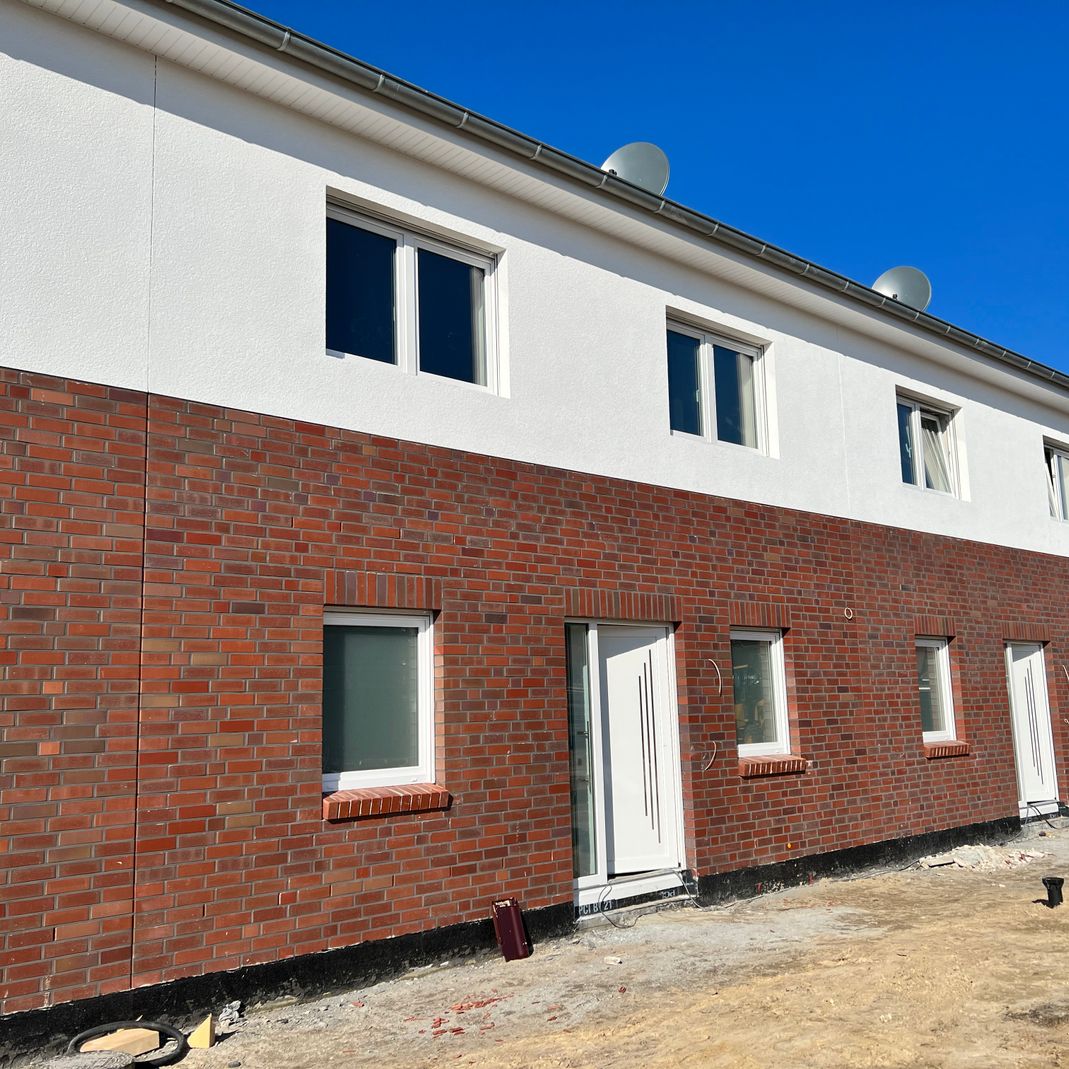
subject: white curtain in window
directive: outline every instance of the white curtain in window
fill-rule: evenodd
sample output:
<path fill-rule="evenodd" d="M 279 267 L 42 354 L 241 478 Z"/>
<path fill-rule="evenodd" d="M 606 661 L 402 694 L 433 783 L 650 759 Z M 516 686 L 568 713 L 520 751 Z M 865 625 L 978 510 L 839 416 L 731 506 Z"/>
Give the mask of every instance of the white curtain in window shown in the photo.
<path fill-rule="evenodd" d="M 474 382 L 487 385 L 486 364 L 486 332 L 484 302 L 485 274 L 480 268 L 472 266 L 470 272 L 471 325 L 473 346 Z"/>
<path fill-rule="evenodd" d="M 945 732 L 948 728 L 946 710 L 944 706 L 944 690 L 945 682 L 942 677 L 942 654 L 940 649 L 928 644 L 919 644 L 916 649 L 922 726 L 924 732 Z"/>
<path fill-rule="evenodd" d="M 758 446 L 756 426 L 756 406 L 754 390 L 754 359 L 746 354 L 738 353 L 737 360 L 740 408 L 740 420 L 742 444 L 755 448 Z"/>
<path fill-rule="evenodd" d="M 948 458 L 944 446 L 944 436 L 938 425 L 927 419 L 922 419 L 922 435 L 926 480 L 928 487 L 951 494 L 952 488 Z"/>
<path fill-rule="evenodd" d="M 1055 465 L 1061 467 L 1059 458 L 1051 457 L 1047 467 L 1047 483 L 1049 510 L 1052 517 L 1059 518 L 1059 506 L 1058 497 L 1054 481 L 1054 473 L 1053 469 Z"/>
<path fill-rule="evenodd" d="M 1053 475 L 1057 480 L 1057 492 L 1052 486 L 1052 515 L 1059 518 L 1065 519 L 1069 518 L 1069 464 L 1064 456 L 1060 454 L 1055 454 Z"/>

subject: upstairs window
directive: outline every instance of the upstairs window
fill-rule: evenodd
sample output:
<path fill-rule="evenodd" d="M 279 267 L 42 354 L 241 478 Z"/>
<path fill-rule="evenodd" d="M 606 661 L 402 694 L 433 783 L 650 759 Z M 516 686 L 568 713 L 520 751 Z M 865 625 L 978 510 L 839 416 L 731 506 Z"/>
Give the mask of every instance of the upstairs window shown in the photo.
<path fill-rule="evenodd" d="M 328 211 L 326 241 L 326 350 L 396 365 L 406 370 L 493 388 L 493 366 L 490 352 L 493 260 L 332 206 Z"/>
<path fill-rule="evenodd" d="M 943 493 L 956 495 L 958 491 L 951 424 L 952 418 L 950 413 L 900 395 L 897 400 L 897 412 L 902 479 L 904 483 Z"/>
<path fill-rule="evenodd" d="M 760 350 L 679 324 L 670 323 L 667 329 L 667 350 L 670 421 L 672 431 L 757 449 L 763 449 L 763 394 L 761 381 Z"/>
<path fill-rule="evenodd" d="M 327 218 L 327 261 L 326 344 L 330 351 L 355 355 L 386 363 L 398 363 L 397 340 L 397 242 L 396 238 Z"/>
<path fill-rule="evenodd" d="M 919 699 L 923 737 L 926 743 L 951 740 L 956 738 L 950 671 L 948 642 L 946 638 L 916 638 L 916 655 Z"/>
<path fill-rule="evenodd" d="M 731 643 L 733 695 L 739 756 L 790 753 L 782 632 L 733 630 L 730 635 Z"/>
<path fill-rule="evenodd" d="M 1047 478 L 1048 499 L 1051 517 L 1069 521 L 1069 451 L 1049 444 L 1045 448 L 1045 454 Z"/>

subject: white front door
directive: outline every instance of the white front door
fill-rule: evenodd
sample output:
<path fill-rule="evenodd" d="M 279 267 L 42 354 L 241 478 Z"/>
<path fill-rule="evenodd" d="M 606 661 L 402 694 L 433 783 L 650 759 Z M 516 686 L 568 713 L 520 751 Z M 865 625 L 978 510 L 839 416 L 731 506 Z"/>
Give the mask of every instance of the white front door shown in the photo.
<path fill-rule="evenodd" d="M 1009 643 L 1006 649 L 1006 654 L 1019 794 L 1020 816 L 1027 816 L 1056 809 L 1057 783 L 1050 712 L 1048 702 L 1043 650 L 1041 645 L 1030 643 Z"/>
<path fill-rule="evenodd" d="M 668 795 L 672 778 L 665 774 L 671 759 L 671 740 L 666 726 L 671 703 L 668 686 L 664 629 L 640 627 L 602 626 L 599 630 L 599 645 L 605 779 L 606 862 L 609 877 L 667 868 L 678 863 L 673 825 L 676 807 Z"/>
<path fill-rule="evenodd" d="M 591 623 L 568 625 L 569 687 L 572 752 L 572 804 L 577 886 L 580 904 L 624 897 L 650 889 L 635 878 L 655 873 L 678 872 L 681 866 L 681 804 L 675 698 L 671 662 L 671 639 L 668 627 Z M 665 888 L 679 883 L 677 875 L 661 879 Z"/>

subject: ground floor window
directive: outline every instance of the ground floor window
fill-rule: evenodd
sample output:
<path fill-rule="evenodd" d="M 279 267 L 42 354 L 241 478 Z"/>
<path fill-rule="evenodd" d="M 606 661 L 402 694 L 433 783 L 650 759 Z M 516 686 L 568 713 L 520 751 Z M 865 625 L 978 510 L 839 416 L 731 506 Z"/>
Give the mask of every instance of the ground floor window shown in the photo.
<path fill-rule="evenodd" d="M 790 744 L 787 711 L 782 631 L 731 631 L 732 674 L 734 703 L 739 756 L 790 753 Z"/>
<path fill-rule="evenodd" d="M 434 781 L 431 619 L 427 614 L 391 614 L 332 611 L 325 614 L 323 649 L 323 788 L 328 790 Z"/>
<path fill-rule="evenodd" d="M 924 742 L 944 741 L 955 738 L 955 730 L 952 693 L 950 682 L 949 648 L 947 639 L 939 637 L 922 637 L 916 639 L 916 653 L 919 701 Z"/>

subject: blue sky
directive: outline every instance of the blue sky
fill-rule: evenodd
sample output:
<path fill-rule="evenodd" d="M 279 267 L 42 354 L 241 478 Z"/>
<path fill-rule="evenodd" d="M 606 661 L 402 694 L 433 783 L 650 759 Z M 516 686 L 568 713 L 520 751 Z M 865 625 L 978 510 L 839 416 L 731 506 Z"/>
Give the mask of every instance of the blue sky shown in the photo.
<path fill-rule="evenodd" d="M 894 4 L 764 2 L 708 3 L 466 3 L 254 0 L 254 10 L 596 164 L 625 141 L 652 140 L 664 147 L 673 165 L 668 196 L 867 284 L 896 263 L 920 266 L 933 280 L 932 313 L 1069 372 L 1069 197 L 1065 175 L 1069 154 L 1069 4 L 1045 0 L 1027 3 L 899 0 Z"/>

